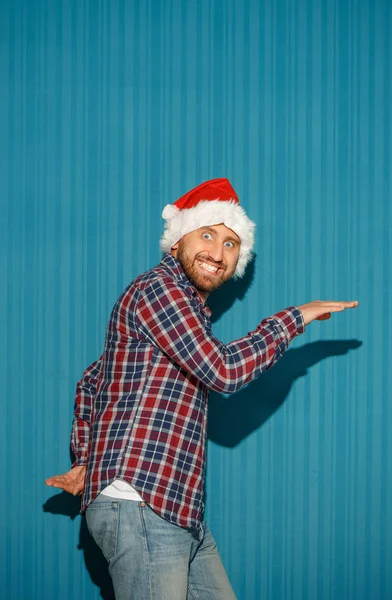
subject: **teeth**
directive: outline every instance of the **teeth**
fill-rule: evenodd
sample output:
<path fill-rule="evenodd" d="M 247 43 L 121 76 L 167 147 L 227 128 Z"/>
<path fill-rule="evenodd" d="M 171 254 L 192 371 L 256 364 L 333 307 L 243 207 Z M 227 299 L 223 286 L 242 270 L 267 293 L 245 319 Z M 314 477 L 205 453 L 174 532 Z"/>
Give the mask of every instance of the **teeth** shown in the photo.
<path fill-rule="evenodd" d="M 202 262 L 199 261 L 199 265 L 203 268 L 211 272 L 216 273 L 218 269 L 217 267 L 213 267 L 213 266 L 206 263 Z"/>

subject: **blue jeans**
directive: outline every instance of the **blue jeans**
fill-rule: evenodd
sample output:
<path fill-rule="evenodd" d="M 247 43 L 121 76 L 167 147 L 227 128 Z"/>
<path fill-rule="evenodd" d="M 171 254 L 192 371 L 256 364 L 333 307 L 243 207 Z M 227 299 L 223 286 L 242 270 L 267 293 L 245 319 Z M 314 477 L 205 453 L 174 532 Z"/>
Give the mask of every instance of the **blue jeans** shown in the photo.
<path fill-rule="evenodd" d="M 235 600 L 235 596 L 218 553 L 215 542 L 205 523 L 200 531 L 184 529 L 168 522 L 159 516 L 144 502 L 114 499 L 100 495 L 96 498 L 86 511 L 86 520 L 89 531 L 109 562 L 109 571 L 112 578 L 116 600 Z"/>

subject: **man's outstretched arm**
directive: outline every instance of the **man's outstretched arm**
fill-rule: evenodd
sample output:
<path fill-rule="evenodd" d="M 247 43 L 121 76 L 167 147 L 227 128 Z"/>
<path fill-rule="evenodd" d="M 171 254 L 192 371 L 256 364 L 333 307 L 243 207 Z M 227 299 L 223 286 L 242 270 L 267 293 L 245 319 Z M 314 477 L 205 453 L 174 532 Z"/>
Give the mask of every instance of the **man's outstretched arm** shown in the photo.
<path fill-rule="evenodd" d="M 292 339 L 305 330 L 305 325 L 316 319 L 326 320 L 331 313 L 354 307 L 358 303 L 340 302 L 313 302 L 297 307 L 293 306 L 264 319 L 256 329 L 245 336 L 227 344 L 223 344 L 206 328 L 204 320 L 185 291 L 169 278 L 153 280 L 139 295 L 136 314 L 138 321 L 139 329 L 152 344 L 160 348 L 170 359 L 211 389 L 225 393 L 234 393 L 274 365 L 283 355 Z"/>

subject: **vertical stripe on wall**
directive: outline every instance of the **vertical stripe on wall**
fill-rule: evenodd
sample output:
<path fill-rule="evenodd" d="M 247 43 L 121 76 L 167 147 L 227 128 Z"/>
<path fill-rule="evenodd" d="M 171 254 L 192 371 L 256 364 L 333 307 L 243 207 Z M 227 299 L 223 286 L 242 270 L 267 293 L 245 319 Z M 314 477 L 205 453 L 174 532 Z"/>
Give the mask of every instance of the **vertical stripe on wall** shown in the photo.
<path fill-rule="evenodd" d="M 211 297 L 216 335 L 226 342 L 241 336 L 279 309 L 317 299 L 360 300 L 359 308 L 307 326 L 305 334 L 294 341 L 280 363 L 251 386 L 228 398 L 210 394 L 207 516 L 238 599 L 384 600 L 392 596 L 392 523 L 391 360 L 391 208 L 392 124 L 391 120 L 392 6 L 388 0 L 139 0 L 14 0 L 0 0 L 0 178 L 2 213 L 0 243 L 3 292 L 0 297 L 3 398 L 0 421 L 2 541 L 0 548 L 0 595 L 11 600 L 110 597 L 90 560 L 92 555 L 75 501 L 43 486 L 47 475 L 68 470 L 74 387 L 84 368 L 101 353 L 110 308 L 131 278 L 158 262 L 162 207 L 205 179 L 226 176 L 230 179 L 250 217 L 257 222 L 256 258 L 242 283 L 231 283 Z"/>

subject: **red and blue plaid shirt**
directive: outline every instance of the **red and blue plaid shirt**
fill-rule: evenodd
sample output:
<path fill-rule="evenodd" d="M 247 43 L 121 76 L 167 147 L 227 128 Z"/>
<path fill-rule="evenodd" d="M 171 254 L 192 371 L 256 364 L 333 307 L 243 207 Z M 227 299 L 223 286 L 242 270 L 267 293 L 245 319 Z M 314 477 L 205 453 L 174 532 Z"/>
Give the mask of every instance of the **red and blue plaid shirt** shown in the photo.
<path fill-rule="evenodd" d="M 131 484 L 151 508 L 168 521 L 183 527 L 199 527 L 202 520 L 206 455 L 206 421 L 208 389 L 226 393 L 234 393 L 274 365 L 282 356 L 293 338 L 305 330 L 302 312 L 296 307 L 291 307 L 263 320 L 255 330 L 239 340 L 224 344 L 211 334 L 210 311 L 185 275 L 179 262 L 169 254 L 165 254 L 159 265 L 136 278 L 120 296 L 111 313 L 102 356 L 86 370 L 77 387 L 71 442 L 77 465 L 86 464 L 86 482 L 82 505 L 82 512 L 105 487 L 118 478 Z"/>

